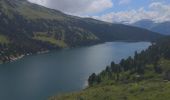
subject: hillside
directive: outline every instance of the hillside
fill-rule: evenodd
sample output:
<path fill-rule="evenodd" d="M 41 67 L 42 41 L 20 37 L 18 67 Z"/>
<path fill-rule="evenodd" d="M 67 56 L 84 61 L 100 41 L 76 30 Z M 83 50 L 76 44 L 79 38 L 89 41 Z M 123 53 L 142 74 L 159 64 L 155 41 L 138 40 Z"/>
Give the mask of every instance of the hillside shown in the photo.
<path fill-rule="evenodd" d="M 154 32 L 160 33 L 164 35 L 170 35 L 170 27 L 169 29 L 170 25 L 170 22 L 166 22 L 156 23 L 152 21 L 148 20 L 143 20 L 139 21 L 133 24 L 133 26 L 139 27 L 150 30 Z"/>
<path fill-rule="evenodd" d="M 67 15 L 59 11 L 47 8 L 31 3 L 26 0 L 0 0 L 0 35 L 2 39 L 0 42 L 0 49 L 1 51 L 0 62 L 6 62 L 11 60 L 11 58 L 15 58 L 19 55 L 27 55 L 43 51 L 48 51 L 54 49 L 66 48 L 80 46 L 89 45 L 101 42 L 110 41 L 122 40 L 135 41 L 151 41 L 156 39 L 162 36 L 162 35 L 144 29 L 118 24 L 113 24 L 100 21 L 89 18 L 82 18 L 74 16 Z"/>
<path fill-rule="evenodd" d="M 49 100 L 169 100 L 170 96 L 170 42 L 170 37 L 166 37 L 154 42 L 152 46 L 151 46 L 146 50 L 139 53 L 136 52 L 134 58 L 130 57 L 127 59 L 122 59 L 122 61 L 118 64 L 114 64 L 116 63 L 112 62 L 111 65 L 107 66 L 105 70 L 98 74 L 93 73 L 88 79 L 89 85 L 90 86 L 82 91 L 68 94 L 66 94 L 49 98 Z"/>
<path fill-rule="evenodd" d="M 169 97 L 170 89 L 169 91 L 170 86 L 170 82 L 166 82 L 148 81 L 143 81 L 143 82 L 127 84 L 120 84 L 115 86 L 115 85 L 108 84 L 104 85 L 100 85 L 86 89 L 78 93 L 75 93 L 67 94 L 60 96 L 56 97 L 52 97 L 48 100 L 169 100 L 170 96 Z"/>

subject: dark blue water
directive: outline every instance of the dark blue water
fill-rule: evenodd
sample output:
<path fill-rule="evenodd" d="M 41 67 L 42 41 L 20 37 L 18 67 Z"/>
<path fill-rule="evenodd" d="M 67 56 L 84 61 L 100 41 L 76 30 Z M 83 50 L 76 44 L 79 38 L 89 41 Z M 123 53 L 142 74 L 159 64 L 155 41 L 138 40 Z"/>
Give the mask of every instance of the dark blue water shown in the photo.
<path fill-rule="evenodd" d="M 0 100 L 46 100 L 50 96 L 62 93 L 76 91 L 83 89 L 87 84 L 86 80 L 87 80 L 89 75 L 94 72 L 98 73 L 104 69 L 106 65 L 109 65 L 111 61 L 119 62 L 122 58 L 126 58 L 129 56 L 133 56 L 135 51 L 140 51 L 145 49 L 151 44 L 147 42 L 128 43 L 124 42 L 113 42 L 111 43 L 106 43 L 87 47 L 71 49 L 56 51 L 51 52 L 47 54 L 28 56 L 20 60 L 11 63 L 5 64 L 0 65 Z"/>

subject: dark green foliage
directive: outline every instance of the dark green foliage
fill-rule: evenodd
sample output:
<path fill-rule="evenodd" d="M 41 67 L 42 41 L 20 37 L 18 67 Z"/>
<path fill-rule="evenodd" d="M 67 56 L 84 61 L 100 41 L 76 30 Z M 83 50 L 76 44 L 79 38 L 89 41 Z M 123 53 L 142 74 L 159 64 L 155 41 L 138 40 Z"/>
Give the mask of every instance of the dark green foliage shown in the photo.
<path fill-rule="evenodd" d="M 154 63 L 154 69 L 156 73 L 161 74 L 162 74 L 163 70 L 162 70 L 161 66 L 156 63 L 155 65 Z"/>
<path fill-rule="evenodd" d="M 99 77 L 94 73 L 89 77 L 88 82 L 90 85 L 99 84 L 101 81 L 100 77 Z"/>
<path fill-rule="evenodd" d="M 170 70 L 169 70 L 165 72 L 164 79 L 170 81 Z"/>

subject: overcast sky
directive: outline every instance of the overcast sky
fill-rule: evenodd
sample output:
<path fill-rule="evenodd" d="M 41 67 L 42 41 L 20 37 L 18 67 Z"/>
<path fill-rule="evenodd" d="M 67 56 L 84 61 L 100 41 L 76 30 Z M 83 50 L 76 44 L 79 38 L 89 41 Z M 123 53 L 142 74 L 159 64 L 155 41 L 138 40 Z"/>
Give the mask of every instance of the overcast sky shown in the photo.
<path fill-rule="evenodd" d="M 144 19 L 149 19 L 158 22 L 170 21 L 170 0 L 28 0 L 31 2 L 35 3 L 51 8 L 59 10 L 68 14 L 76 15 L 79 16 L 92 17 L 97 19 L 106 21 L 111 22 L 122 22 L 131 23 Z"/>

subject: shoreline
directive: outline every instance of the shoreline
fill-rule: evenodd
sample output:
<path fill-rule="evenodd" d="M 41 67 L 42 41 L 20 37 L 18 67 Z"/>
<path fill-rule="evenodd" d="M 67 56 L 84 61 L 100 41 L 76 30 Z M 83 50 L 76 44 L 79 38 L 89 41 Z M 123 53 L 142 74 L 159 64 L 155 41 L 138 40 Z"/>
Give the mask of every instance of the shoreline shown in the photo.
<path fill-rule="evenodd" d="M 8 56 L 8 61 L 5 62 L 1 61 L 0 60 L 0 64 L 4 64 L 16 61 L 21 59 L 27 56 L 33 55 L 33 53 L 30 53 L 26 54 L 22 54 L 18 56 L 14 57 L 12 54 L 9 58 Z M 49 53 L 50 51 L 51 50 L 47 50 L 43 51 L 39 51 L 36 53 L 34 54 L 39 54 L 37 55 L 42 54 Z"/>
<path fill-rule="evenodd" d="M 25 55 L 23 54 L 21 55 L 20 55 L 16 57 L 13 56 L 14 57 L 10 56 L 12 57 L 9 57 L 8 61 L 5 62 L 1 61 L 0 60 L 0 64 L 4 64 L 16 61 L 25 57 Z"/>
<path fill-rule="evenodd" d="M 13 62 L 23 58 L 27 56 L 34 55 L 35 54 L 36 55 L 50 53 L 48 52 L 59 50 L 71 49 L 76 48 L 86 47 L 90 46 L 97 45 L 110 42 L 125 42 L 130 43 L 145 42 L 150 42 L 148 41 L 144 41 L 130 40 L 116 40 L 114 41 L 110 41 L 100 42 L 93 44 L 81 46 L 70 47 L 66 48 L 55 49 L 51 50 L 37 51 L 36 53 L 32 53 L 22 54 L 16 57 L 15 58 L 12 54 L 9 58 L 8 56 L 9 60 L 5 62 L 1 61 L 0 60 L 0 64 L 3 64 Z M 150 43 L 152 43 L 151 40 Z"/>

